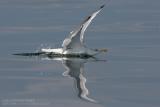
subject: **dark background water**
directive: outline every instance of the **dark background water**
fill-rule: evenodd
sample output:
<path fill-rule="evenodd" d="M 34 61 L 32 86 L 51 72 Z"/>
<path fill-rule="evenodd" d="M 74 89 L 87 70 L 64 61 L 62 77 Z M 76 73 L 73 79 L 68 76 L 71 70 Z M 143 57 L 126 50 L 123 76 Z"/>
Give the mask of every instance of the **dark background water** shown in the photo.
<path fill-rule="evenodd" d="M 62 74 L 65 70 L 65 69 L 60 61 L 48 60 L 37 57 L 23 57 L 13 56 L 12 53 L 27 52 L 33 52 L 43 47 L 55 47 L 60 46 L 63 40 L 75 26 L 79 24 L 83 19 L 99 7 L 105 1 L 101 0 L 66 0 L 0 0 L 0 79 L 0 106 L 5 107 L 22 107 L 34 107 L 38 106 L 39 107 L 43 106 L 48 107 L 93 107 L 160 107 L 160 92 L 159 94 L 160 86 L 160 55 L 160 0 L 114 0 L 110 2 L 109 6 L 105 7 L 103 11 L 98 15 L 85 34 L 85 41 L 88 46 L 94 48 L 108 48 L 109 50 L 106 55 L 101 55 L 102 59 L 108 60 L 105 62 L 85 62 L 83 74 L 87 80 L 86 85 L 90 93 L 89 96 L 94 99 L 99 103 L 92 103 L 79 98 L 75 89 L 73 78 L 64 77 Z"/>

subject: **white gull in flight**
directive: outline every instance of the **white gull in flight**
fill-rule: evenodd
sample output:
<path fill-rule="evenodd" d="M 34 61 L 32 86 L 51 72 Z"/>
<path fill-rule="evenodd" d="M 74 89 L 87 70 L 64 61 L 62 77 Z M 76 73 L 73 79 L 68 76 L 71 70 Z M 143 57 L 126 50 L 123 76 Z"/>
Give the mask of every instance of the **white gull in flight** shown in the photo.
<path fill-rule="evenodd" d="M 62 57 L 90 57 L 102 52 L 106 52 L 108 50 L 106 49 L 95 49 L 87 48 L 84 43 L 84 33 L 85 31 L 92 21 L 96 16 L 104 7 L 106 5 L 102 5 L 98 10 L 94 12 L 84 20 L 80 26 L 76 29 L 71 32 L 70 33 L 68 37 L 64 39 L 63 43 L 62 44 L 62 48 L 50 49 L 52 48 L 46 49 L 41 49 L 41 52 L 51 55 L 56 55 Z"/>

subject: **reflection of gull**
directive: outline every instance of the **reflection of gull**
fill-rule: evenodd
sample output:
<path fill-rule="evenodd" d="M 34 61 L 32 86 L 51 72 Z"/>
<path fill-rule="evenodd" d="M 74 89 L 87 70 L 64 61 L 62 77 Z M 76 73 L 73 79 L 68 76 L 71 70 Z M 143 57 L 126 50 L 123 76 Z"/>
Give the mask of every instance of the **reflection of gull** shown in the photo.
<path fill-rule="evenodd" d="M 63 76 L 67 76 L 73 78 L 75 81 L 76 88 L 78 92 L 78 97 L 82 99 L 87 101 L 97 103 L 95 102 L 98 102 L 93 99 L 88 97 L 89 93 L 89 91 L 86 86 L 86 82 L 87 80 L 84 76 L 83 74 L 84 70 L 84 65 L 86 62 L 93 61 L 104 61 L 102 60 L 96 60 L 92 58 L 88 59 L 84 58 L 86 59 L 78 58 L 54 58 L 46 57 L 41 59 L 46 60 L 55 60 L 62 61 L 62 63 L 66 70 L 63 74 Z"/>
<path fill-rule="evenodd" d="M 78 91 L 78 97 L 91 102 L 96 102 L 95 100 L 88 97 L 89 93 L 89 91 L 86 87 L 86 79 L 83 75 L 84 69 L 84 63 L 88 60 L 86 59 L 65 59 L 67 60 L 63 60 L 62 62 L 64 66 L 66 69 L 66 71 L 62 74 L 65 76 L 69 76 L 73 78 L 74 80 L 75 78 L 76 87 Z"/>
<path fill-rule="evenodd" d="M 86 76 L 85 78 L 83 74 L 84 70 L 84 64 L 87 62 L 92 61 L 90 62 L 95 61 L 104 61 L 102 60 L 98 60 L 91 58 L 87 59 L 89 58 L 85 59 L 87 58 L 84 59 L 80 58 L 65 58 L 67 57 L 60 58 L 56 58 L 46 57 L 41 59 L 46 60 L 55 60 L 62 61 L 62 63 L 66 70 L 63 74 L 63 76 L 67 76 L 73 78 L 75 80 L 75 84 L 77 91 L 79 99 L 80 98 L 87 101 L 97 103 L 95 102 L 98 102 L 93 99 L 89 97 L 88 98 L 89 92 L 89 91 L 86 86 L 86 80 L 87 82 Z"/>
<path fill-rule="evenodd" d="M 94 57 L 88 58 L 76 58 L 60 57 L 55 57 L 53 54 L 53 56 L 48 54 L 44 54 L 42 57 L 41 54 L 37 53 L 20 53 L 22 54 L 18 54 L 16 55 L 29 56 L 37 56 L 39 57 L 43 60 L 55 60 L 62 61 L 63 66 L 67 69 L 66 70 L 63 74 L 63 76 L 67 76 L 71 77 L 75 80 L 76 86 L 77 91 L 78 89 L 78 97 L 87 101 L 93 102 L 95 103 L 97 102 L 93 99 L 89 97 L 88 98 L 89 92 L 89 91 L 86 87 L 86 83 L 87 79 L 85 78 L 83 74 L 84 70 L 84 64 L 89 61 L 106 61 L 104 60 L 100 60 Z"/>
<path fill-rule="evenodd" d="M 92 56 L 97 54 L 101 52 L 106 52 L 106 49 L 93 49 L 87 48 L 84 44 L 84 33 L 87 28 L 90 24 L 91 22 L 102 9 L 105 5 L 102 5 L 99 9 L 85 19 L 81 25 L 76 29 L 72 31 L 69 35 L 69 37 L 65 38 L 64 42 L 63 40 L 62 48 L 52 49 L 41 49 L 42 52 L 55 55 L 63 56 L 67 57 L 65 56 L 73 57 L 71 56 L 81 57 Z"/>

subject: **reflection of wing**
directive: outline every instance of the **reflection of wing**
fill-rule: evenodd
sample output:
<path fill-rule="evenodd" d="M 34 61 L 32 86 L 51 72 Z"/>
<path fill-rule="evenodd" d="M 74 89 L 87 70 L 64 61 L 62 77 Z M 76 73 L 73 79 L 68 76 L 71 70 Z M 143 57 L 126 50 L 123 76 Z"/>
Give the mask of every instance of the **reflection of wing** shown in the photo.
<path fill-rule="evenodd" d="M 96 101 L 88 97 L 89 93 L 88 89 L 86 87 L 86 79 L 83 75 L 82 72 L 83 74 L 84 68 L 84 63 L 87 61 L 83 59 L 76 60 L 78 59 L 69 60 L 71 59 L 67 60 L 64 60 L 63 63 L 64 66 L 67 70 L 62 74 L 65 76 L 69 76 L 75 79 L 76 87 L 78 90 L 78 97 L 79 97 L 85 100 L 92 102 L 96 102 Z"/>
<path fill-rule="evenodd" d="M 86 18 L 83 22 L 78 28 L 79 29 L 76 29 L 70 33 L 69 37 L 66 38 L 63 42 L 62 47 L 65 49 L 76 48 L 83 47 L 83 45 L 84 39 L 83 41 L 84 37 L 84 33 L 86 29 L 89 25 L 91 22 L 102 9 L 104 6 L 103 4 L 100 8 L 91 15 Z"/>

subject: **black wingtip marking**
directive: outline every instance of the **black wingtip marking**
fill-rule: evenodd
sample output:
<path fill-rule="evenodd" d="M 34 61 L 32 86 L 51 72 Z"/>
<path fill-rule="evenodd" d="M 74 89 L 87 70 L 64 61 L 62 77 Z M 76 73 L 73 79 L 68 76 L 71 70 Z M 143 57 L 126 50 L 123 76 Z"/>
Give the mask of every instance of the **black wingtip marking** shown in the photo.
<path fill-rule="evenodd" d="M 105 5 L 105 4 L 101 6 L 100 9 L 102 9 Z"/>
<path fill-rule="evenodd" d="M 86 20 L 89 20 L 91 17 L 92 16 L 88 16 Z"/>

